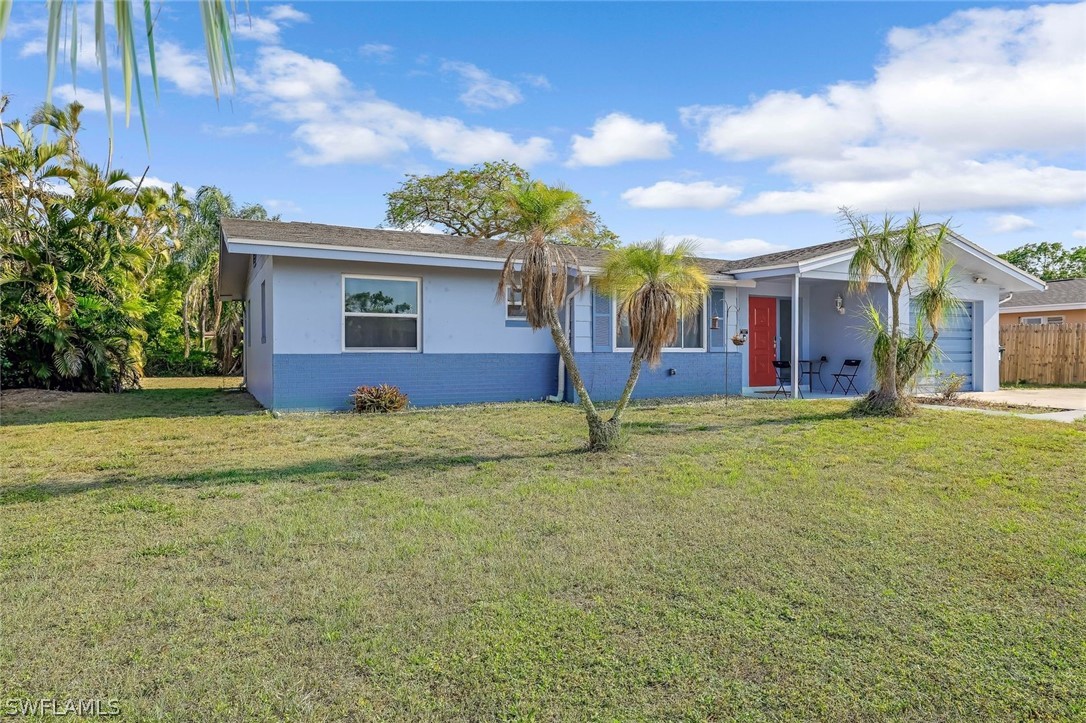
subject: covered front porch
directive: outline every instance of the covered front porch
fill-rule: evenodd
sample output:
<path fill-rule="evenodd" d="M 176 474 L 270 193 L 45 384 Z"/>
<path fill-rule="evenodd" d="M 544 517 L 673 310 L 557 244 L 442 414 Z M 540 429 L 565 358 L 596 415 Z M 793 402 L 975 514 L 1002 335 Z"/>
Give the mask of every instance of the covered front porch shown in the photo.
<path fill-rule="evenodd" d="M 743 393 L 752 396 L 780 394 L 783 379 L 784 393 L 793 397 L 814 398 L 864 395 L 872 388 L 874 378 L 871 359 L 871 343 L 866 330 L 867 306 L 872 305 L 882 312 L 887 311 L 888 297 L 883 284 L 871 284 L 864 295 L 850 291 L 847 279 L 832 271 L 760 279 L 754 289 L 738 289 L 736 293 L 737 312 L 731 318 L 736 330 L 728 335 L 746 336 L 746 343 L 738 347 L 742 362 Z"/>

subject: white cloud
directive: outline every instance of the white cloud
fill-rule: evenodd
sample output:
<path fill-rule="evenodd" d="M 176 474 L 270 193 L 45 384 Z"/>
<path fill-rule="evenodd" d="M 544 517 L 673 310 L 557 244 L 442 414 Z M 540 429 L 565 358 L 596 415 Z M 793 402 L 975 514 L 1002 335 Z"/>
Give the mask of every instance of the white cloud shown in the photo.
<path fill-rule="evenodd" d="M 221 137 L 233 137 L 256 134 L 262 132 L 263 128 L 259 124 L 252 122 L 247 122 L 236 125 L 216 125 L 205 123 L 201 125 L 201 129 L 204 133 Z"/>
<path fill-rule="evenodd" d="M 132 177 L 131 182 L 123 182 L 119 185 L 134 189 L 138 184 L 140 188 L 158 188 L 172 193 L 174 182 L 169 181 L 153 176 L 148 175 L 142 179 L 138 175 Z M 195 193 L 195 189 L 189 186 L 182 185 L 185 194 L 191 196 Z"/>
<path fill-rule="evenodd" d="M 1036 227 L 1036 223 L 1029 219 L 1019 215 L 1011 214 L 1005 214 L 988 218 L 989 228 L 996 233 L 1010 233 Z"/>
<path fill-rule="evenodd" d="M 392 58 L 395 50 L 393 46 L 388 44 L 374 42 L 365 44 L 360 47 L 359 52 L 362 56 L 372 58 L 379 62 L 389 62 Z"/>
<path fill-rule="evenodd" d="M 1051 166 L 1032 165 L 1026 160 L 980 162 L 967 159 L 961 160 L 947 159 L 903 171 L 891 176 L 875 176 L 868 180 L 858 178 L 845 167 L 841 180 L 820 181 L 802 189 L 764 192 L 735 206 L 734 212 L 742 215 L 802 212 L 833 213 L 843 204 L 863 211 L 906 210 L 917 207 L 926 212 L 955 212 L 965 209 L 1001 208 L 1024 206 L 1068 205 L 1086 201 L 1086 172 Z"/>
<path fill-rule="evenodd" d="M 692 234 L 686 235 L 664 235 L 665 242 L 670 246 L 680 241 L 690 240 L 696 243 L 698 247 L 698 254 L 705 257 L 729 259 L 740 259 L 785 250 L 785 246 L 768 242 L 762 239 L 754 238 L 745 238 L 730 240 L 724 240 Z"/>
<path fill-rule="evenodd" d="M 1072 232 L 1072 237 L 1079 239 L 1086 239 L 1086 230 L 1076 230 Z"/>
<path fill-rule="evenodd" d="M 463 83 L 463 90 L 458 99 L 469 108 L 475 110 L 504 108 L 521 102 L 524 98 L 518 87 L 512 82 L 495 77 L 488 72 L 470 63 L 457 61 L 444 61 L 440 67 L 443 72 L 457 74 Z"/>
<path fill-rule="evenodd" d="M 278 214 L 297 214 L 303 210 L 298 204 L 291 200 L 287 199 L 269 199 L 264 201 L 262 205 L 273 215 Z"/>
<path fill-rule="evenodd" d="M 684 183 L 669 181 L 662 181 L 648 187 L 633 187 L 622 193 L 622 199 L 635 208 L 651 208 L 655 209 L 674 208 L 693 208 L 706 209 L 719 208 L 727 205 L 741 193 L 741 189 L 725 185 L 717 185 L 707 181 Z"/>
<path fill-rule="evenodd" d="M 552 87 L 548 78 L 541 74 L 523 74 L 519 77 L 528 85 L 543 90 L 550 90 Z"/>
<path fill-rule="evenodd" d="M 288 4 L 273 5 L 267 10 L 266 14 L 269 19 L 278 22 L 308 22 L 310 19 L 308 15 L 300 11 Z"/>
<path fill-rule="evenodd" d="M 57 105 L 66 105 L 74 102 L 78 102 L 83 105 L 86 111 L 93 112 L 105 113 L 105 97 L 102 90 L 93 90 L 81 87 L 74 87 L 67 83 L 56 86 L 53 90 L 53 102 Z M 115 115 L 124 111 L 124 100 L 110 94 L 111 112 Z M 138 114 L 138 110 L 134 111 Z"/>
<path fill-rule="evenodd" d="M 677 138 L 669 131 L 664 123 L 642 121 L 622 113 L 612 113 L 596 121 L 592 128 L 592 136 L 574 135 L 572 139 L 572 155 L 568 162 L 569 166 L 607 166 L 631 160 L 648 159 L 663 159 L 671 157 L 671 148 Z"/>
<path fill-rule="evenodd" d="M 739 213 L 833 212 L 841 204 L 868 211 L 921 209 L 951 211 L 1073 204 L 1086 200 L 1086 176 L 1077 166 L 1063 167 L 1059 158 L 1080 157 L 1086 130 L 1086 66 L 1081 49 L 1086 45 L 1086 4 L 962 10 L 935 24 L 913 29 L 896 28 L 887 35 L 885 57 L 868 83 L 839 82 L 813 95 L 774 90 L 742 108 L 696 106 L 680 109 L 684 121 L 699 130 L 701 149 L 731 159 L 773 158 L 770 170 L 789 179 L 789 188 L 766 191 L 736 206 Z"/>
<path fill-rule="evenodd" d="M 804 96 L 791 92 L 772 92 L 745 109 L 721 107 L 693 106 L 680 109 L 681 118 L 687 123 L 701 129 L 700 148 L 712 153 L 736 159 L 746 159 L 765 156 L 812 155 L 818 156 L 836 151 L 845 143 L 862 140 L 876 129 L 876 122 L 871 113 L 870 102 L 863 91 L 848 85 L 838 85 L 819 96 Z"/>
<path fill-rule="evenodd" d="M 355 88 L 335 64 L 278 47 L 264 47 L 259 51 L 255 69 L 242 76 L 239 82 L 251 98 L 279 116 L 281 120 L 297 123 L 293 136 L 301 144 L 292 154 L 300 163 L 315 165 L 342 163 L 381 163 L 417 147 L 426 148 L 436 159 L 458 164 L 466 164 L 498 158 L 529 166 L 551 157 L 550 141 L 539 136 L 519 141 L 507 133 L 486 127 L 470 126 L 457 118 L 426 116 Z"/>
<path fill-rule="evenodd" d="M 210 77 L 205 58 L 183 48 L 177 43 L 170 41 L 156 41 L 156 66 L 160 78 L 170 83 L 179 91 L 188 95 L 210 95 L 213 91 Z"/>
<path fill-rule="evenodd" d="M 236 37 L 261 43 L 270 44 L 278 43 L 280 31 L 285 27 L 301 22 L 309 22 L 309 16 L 290 5 L 274 5 L 267 8 L 262 16 L 254 16 L 250 13 L 238 18 L 237 22 L 233 30 Z"/>

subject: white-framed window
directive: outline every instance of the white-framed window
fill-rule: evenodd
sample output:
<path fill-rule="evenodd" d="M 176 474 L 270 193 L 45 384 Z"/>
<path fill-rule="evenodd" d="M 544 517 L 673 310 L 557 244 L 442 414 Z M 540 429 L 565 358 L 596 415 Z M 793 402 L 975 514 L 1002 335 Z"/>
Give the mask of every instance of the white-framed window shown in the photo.
<path fill-rule="evenodd" d="M 526 320 L 526 312 L 523 303 L 523 294 L 522 290 L 514 289 L 511 285 L 506 287 L 506 320 Z"/>
<path fill-rule="evenodd" d="M 705 351 L 707 335 L 705 313 L 705 303 L 703 303 L 695 314 L 679 319 L 677 332 L 672 346 L 667 347 L 666 351 Z M 628 317 L 618 314 L 618 304 L 613 302 L 613 314 L 615 331 L 614 348 L 619 351 L 632 351 L 633 345 Z"/>
<path fill-rule="evenodd" d="M 410 352 L 419 350 L 420 332 L 421 279 L 409 277 L 392 277 L 343 274 L 342 279 L 343 351 L 389 351 Z"/>
<path fill-rule="evenodd" d="M 1026 325 L 1062 324 L 1066 320 L 1064 316 L 1060 315 L 1058 316 L 1050 316 L 1044 317 L 1040 316 L 1028 317 L 1020 317 L 1020 323 Z"/>

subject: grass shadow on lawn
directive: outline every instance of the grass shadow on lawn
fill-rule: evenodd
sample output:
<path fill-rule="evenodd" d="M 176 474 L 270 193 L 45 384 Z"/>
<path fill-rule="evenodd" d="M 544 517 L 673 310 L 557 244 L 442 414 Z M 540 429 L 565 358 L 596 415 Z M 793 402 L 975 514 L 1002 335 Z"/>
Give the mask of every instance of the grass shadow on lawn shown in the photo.
<path fill-rule="evenodd" d="M 411 474 L 444 472 L 459 467 L 474 467 L 513 460 L 541 460 L 589 454 L 588 449 L 578 448 L 569 450 L 530 454 L 460 455 L 450 454 L 412 455 L 393 452 L 373 455 L 362 455 L 275 467 L 214 469 L 160 476 L 120 476 L 116 474 L 76 481 L 60 481 L 7 486 L 0 490 L 0 506 L 25 502 L 42 502 L 99 489 L 139 489 L 151 485 L 195 488 L 278 482 L 299 482 L 305 484 L 321 484 L 331 482 L 380 483 L 399 473 Z"/>
<path fill-rule="evenodd" d="M 112 421 L 141 418 L 175 418 L 254 414 L 262 412 L 262 408 L 250 394 L 236 389 L 225 389 L 214 387 L 187 388 L 145 389 L 124 391 L 116 394 L 43 392 L 39 390 L 14 390 L 6 392 L 0 410 L 0 426 L 18 426 L 57 423 Z M 23 397 L 28 394 L 57 395 L 57 399 L 41 403 L 24 403 Z"/>

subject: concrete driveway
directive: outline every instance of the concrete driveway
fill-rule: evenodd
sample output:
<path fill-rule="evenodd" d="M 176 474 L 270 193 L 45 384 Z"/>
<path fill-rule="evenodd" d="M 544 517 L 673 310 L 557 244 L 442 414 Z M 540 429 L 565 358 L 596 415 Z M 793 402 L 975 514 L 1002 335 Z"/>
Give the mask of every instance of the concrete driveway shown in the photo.
<path fill-rule="evenodd" d="M 994 392 L 966 392 L 960 396 L 987 402 L 1027 406 L 1049 407 L 1061 409 L 1086 411 L 1086 388 L 1016 388 L 1014 389 L 1004 389 Z"/>

